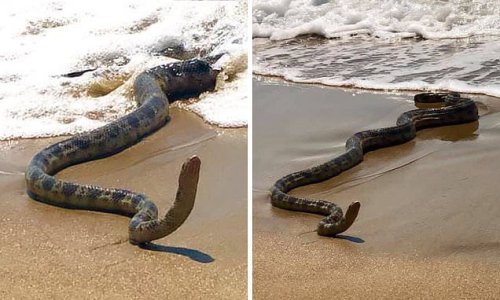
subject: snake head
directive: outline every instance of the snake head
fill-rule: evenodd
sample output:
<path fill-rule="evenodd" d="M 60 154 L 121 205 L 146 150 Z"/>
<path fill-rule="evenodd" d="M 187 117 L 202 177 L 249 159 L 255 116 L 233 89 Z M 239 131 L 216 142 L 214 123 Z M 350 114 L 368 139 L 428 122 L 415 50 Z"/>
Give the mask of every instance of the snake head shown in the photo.
<path fill-rule="evenodd" d="M 448 105 L 452 105 L 457 103 L 461 99 L 461 95 L 459 93 L 455 92 L 449 92 L 444 98 L 444 102 Z"/>

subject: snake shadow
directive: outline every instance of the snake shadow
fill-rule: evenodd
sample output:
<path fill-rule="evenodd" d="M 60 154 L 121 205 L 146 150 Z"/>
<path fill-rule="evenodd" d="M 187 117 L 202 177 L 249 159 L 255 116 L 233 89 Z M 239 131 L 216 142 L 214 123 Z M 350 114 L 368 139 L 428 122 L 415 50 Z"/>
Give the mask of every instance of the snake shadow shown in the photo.
<path fill-rule="evenodd" d="M 166 246 L 153 243 L 149 243 L 138 246 L 142 249 L 151 251 L 168 253 L 175 254 L 187 257 L 197 262 L 202 263 L 210 263 L 216 260 L 213 257 L 205 253 L 198 250 L 187 248 L 182 247 L 178 247 Z"/>
<path fill-rule="evenodd" d="M 354 243 L 363 243 L 366 241 L 359 237 L 350 236 L 346 235 L 336 235 L 336 238 L 344 240 L 347 240 Z"/>

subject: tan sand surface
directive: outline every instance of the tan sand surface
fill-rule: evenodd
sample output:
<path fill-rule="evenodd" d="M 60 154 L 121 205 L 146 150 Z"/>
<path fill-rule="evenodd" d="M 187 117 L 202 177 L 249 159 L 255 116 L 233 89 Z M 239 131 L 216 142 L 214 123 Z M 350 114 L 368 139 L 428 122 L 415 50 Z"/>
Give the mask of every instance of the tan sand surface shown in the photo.
<path fill-rule="evenodd" d="M 185 224 L 170 236 L 159 240 L 148 251 L 127 243 L 129 218 L 103 213 L 63 209 L 33 201 L 26 195 L 23 173 L 32 155 L 45 146 L 62 138 L 19 140 L 0 143 L 0 189 L 2 193 L 0 205 L 0 299 L 7 299 L 204 299 L 246 299 L 247 259 L 247 129 L 222 130 L 206 125 L 194 114 L 173 109 L 171 122 L 154 134 L 131 148 L 112 157 L 69 168 L 60 173 L 60 177 L 78 182 L 110 187 L 119 187 L 145 193 L 157 203 L 162 215 L 172 202 L 176 191 L 177 179 L 182 162 L 196 153 L 202 160 L 201 174 L 195 208 Z"/>
<path fill-rule="evenodd" d="M 345 209 L 353 200 L 362 202 L 357 222 L 339 239 L 320 237 L 314 232 L 321 216 L 287 211 L 271 207 L 267 191 L 275 180 L 286 174 L 324 162 L 343 152 L 346 139 L 355 132 L 393 125 L 400 113 L 415 108 L 410 95 L 397 95 L 291 84 L 280 81 L 254 80 L 253 161 L 254 299 L 403 299 L 408 298 L 431 299 L 499 299 L 500 292 L 500 115 L 497 111 L 500 100 L 489 97 L 472 96 L 479 104 L 482 117 L 478 123 L 423 130 L 409 143 L 368 153 L 362 163 L 338 177 L 319 184 L 296 189 L 291 193 L 333 201 Z"/>

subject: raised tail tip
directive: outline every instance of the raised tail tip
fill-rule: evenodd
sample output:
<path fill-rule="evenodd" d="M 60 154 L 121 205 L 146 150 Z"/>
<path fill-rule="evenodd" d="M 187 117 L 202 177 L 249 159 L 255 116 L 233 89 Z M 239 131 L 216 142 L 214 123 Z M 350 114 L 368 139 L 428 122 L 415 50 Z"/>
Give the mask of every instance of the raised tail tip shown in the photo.
<path fill-rule="evenodd" d="M 192 177 L 193 176 L 198 176 L 200 170 L 201 162 L 200 158 L 198 156 L 194 155 L 193 156 L 185 161 L 182 166 L 181 173 L 181 177 L 186 176 Z"/>
<path fill-rule="evenodd" d="M 169 235 L 182 225 L 190 214 L 194 205 L 199 177 L 201 161 L 197 156 L 193 156 L 184 162 L 180 173 L 178 190 L 174 204 L 167 212 L 164 218 L 159 220 L 144 219 L 143 215 L 137 213 L 132 220 L 129 227 L 129 240 L 131 244 L 138 245 L 143 245 L 149 242 Z"/>
<path fill-rule="evenodd" d="M 360 202 L 357 201 L 350 204 L 344 216 L 340 220 L 334 221 L 332 218 L 333 215 L 328 216 L 319 223 L 318 230 L 318 234 L 324 236 L 328 236 L 333 237 L 349 229 L 356 219 L 360 209 Z"/>
<path fill-rule="evenodd" d="M 179 177 L 179 184 L 178 191 L 191 194 L 194 196 L 196 193 L 197 185 L 198 185 L 201 162 L 200 158 L 195 155 L 185 161 L 182 167 Z"/>
<path fill-rule="evenodd" d="M 358 214 L 361 206 L 360 202 L 356 201 L 349 205 L 348 209 L 345 215 L 346 223 L 350 225 L 348 226 L 352 225 L 352 224 L 357 217 Z"/>

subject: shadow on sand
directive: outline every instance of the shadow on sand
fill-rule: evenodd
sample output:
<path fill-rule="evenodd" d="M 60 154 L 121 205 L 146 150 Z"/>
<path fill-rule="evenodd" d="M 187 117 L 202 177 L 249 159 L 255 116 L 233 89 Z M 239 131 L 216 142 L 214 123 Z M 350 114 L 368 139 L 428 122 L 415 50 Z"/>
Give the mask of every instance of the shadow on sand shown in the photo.
<path fill-rule="evenodd" d="M 336 238 L 350 241 L 356 243 L 363 243 L 365 242 L 362 238 L 350 236 L 344 235 L 336 235 Z"/>
<path fill-rule="evenodd" d="M 215 259 L 211 256 L 198 250 L 180 247 L 175 247 L 167 246 L 151 243 L 146 244 L 140 245 L 140 248 L 147 250 L 159 252 L 170 253 L 184 256 L 189 258 L 197 262 L 202 263 L 212 263 Z"/>

